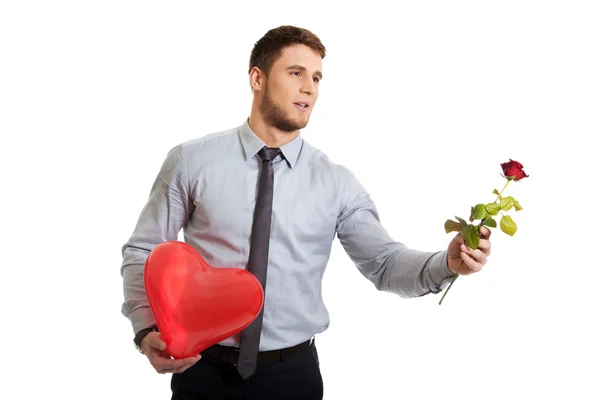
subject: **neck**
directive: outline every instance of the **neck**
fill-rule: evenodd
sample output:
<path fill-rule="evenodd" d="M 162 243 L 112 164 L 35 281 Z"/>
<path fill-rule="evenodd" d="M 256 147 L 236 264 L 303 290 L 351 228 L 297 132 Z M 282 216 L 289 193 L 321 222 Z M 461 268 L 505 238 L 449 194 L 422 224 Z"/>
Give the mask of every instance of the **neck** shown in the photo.
<path fill-rule="evenodd" d="M 249 118 L 248 123 L 252 131 L 269 147 L 274 148 L 278 148 L 288 143 L 294 139 L 300 134 L 300 130 L 289 132 L 282 131 L 274 126 L 268 124 L 260 113 L 253 110 Z"/>

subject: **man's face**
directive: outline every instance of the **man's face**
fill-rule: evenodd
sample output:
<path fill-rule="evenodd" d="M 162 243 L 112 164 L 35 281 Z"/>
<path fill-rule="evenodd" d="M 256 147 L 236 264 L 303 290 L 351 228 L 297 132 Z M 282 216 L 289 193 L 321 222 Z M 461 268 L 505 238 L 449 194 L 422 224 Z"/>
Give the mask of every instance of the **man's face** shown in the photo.
<path fill-rule="evenodd" d="M 294 45 L 283 49 L 280 56 L 274 63 L 264 86 L 264 93 L 260 108 L 266 122 L 284 132 L 292 132 L 304 128 L 308 123 L 310 115 L 318 97 L 318 86 L 322 76 L 322 60 L 320 55 L 309 47 L 302 45 Z"/>

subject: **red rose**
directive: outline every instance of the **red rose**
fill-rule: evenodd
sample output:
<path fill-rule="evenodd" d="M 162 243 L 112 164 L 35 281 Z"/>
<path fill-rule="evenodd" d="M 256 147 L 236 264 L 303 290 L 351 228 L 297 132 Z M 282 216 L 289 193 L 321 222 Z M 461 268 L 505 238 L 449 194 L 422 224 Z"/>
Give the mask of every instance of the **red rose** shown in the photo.
<path fill-rule="evenodd" d="M 508 159 L 511 161 L 504 163 L 502 163 L 501 166 L 505 177 L 509 177 L 516 181 L 518 181 L 526 177 L 528 177 L 523 170 L 523 166 L 519 162 Z"/>

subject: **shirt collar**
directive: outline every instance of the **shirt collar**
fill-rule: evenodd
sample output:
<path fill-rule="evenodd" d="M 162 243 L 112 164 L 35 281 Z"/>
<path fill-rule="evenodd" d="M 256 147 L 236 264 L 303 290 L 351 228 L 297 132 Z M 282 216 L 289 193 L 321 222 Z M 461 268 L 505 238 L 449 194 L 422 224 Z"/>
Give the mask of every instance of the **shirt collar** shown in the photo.
<path fill-rule="evenodd" d="M 239 129 L 239 134 L 243 147 L 245 155 L 245 161 L 255 156 L 266 145 L 252 130 L 249 125 L 247 118 Z M 294 167 L 297 161 L 302 145 L 303 140 L 300 133 L 293 140 L 280 147 L 282 153 L 290 168 Z"/>

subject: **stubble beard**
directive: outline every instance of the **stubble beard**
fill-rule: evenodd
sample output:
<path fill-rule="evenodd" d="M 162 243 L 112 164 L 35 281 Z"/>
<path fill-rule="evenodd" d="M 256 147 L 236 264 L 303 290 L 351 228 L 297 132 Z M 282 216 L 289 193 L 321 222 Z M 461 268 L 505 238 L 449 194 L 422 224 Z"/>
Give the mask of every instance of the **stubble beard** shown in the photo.
<path fill-rule="evenodd" d="M 268 86 L 265 86 L 265 93 L 260 106 L 261 113 L 263 114 L 266 123 L 274 127 L 283 132 L 293 132 L 304 128 L 308 123 L 308 119 L 304 122 L 297 122 L 288 117 L 282 108 L 273 101 L 269 95 Z"/>

